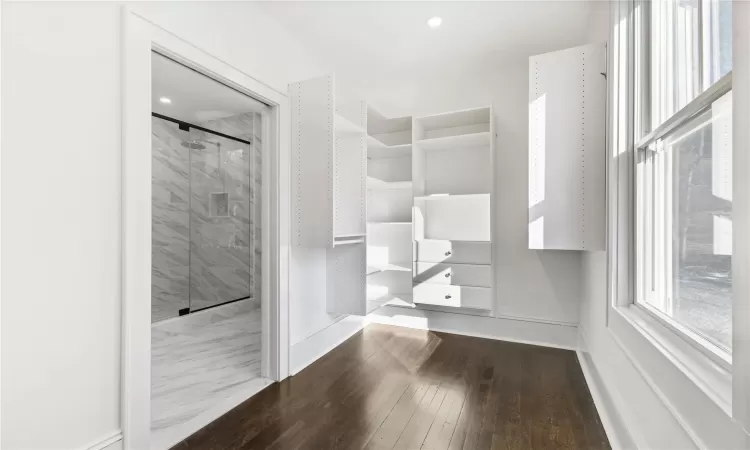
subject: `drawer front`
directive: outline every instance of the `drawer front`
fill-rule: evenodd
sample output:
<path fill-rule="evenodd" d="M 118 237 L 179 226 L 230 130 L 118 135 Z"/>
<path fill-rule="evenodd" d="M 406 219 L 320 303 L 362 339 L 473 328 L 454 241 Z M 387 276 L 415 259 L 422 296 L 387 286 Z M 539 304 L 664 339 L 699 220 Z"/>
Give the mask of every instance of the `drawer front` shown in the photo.
<path fill-rule="evenodd" d="M 485 242 L 435 240 L 429 239 L 414 241 L 414 261 L 427 262 L 437 262 L 468 264 L 491 264 L 491 242 Z"/>
<path fill-rule="evenodd" d="M 492 287 L 492 270 L 490 265 L 458 264 L 450 264 L 426 262 L 415 262 L 413 270 L 413 280 L 414 284 L 428 283 L 432 284 L 453 285 L 484 287 Z"/>
<path fill-rule="evenodd" d="M 492 290 L 488 288 L 459 286 L 424 283 L 414 287 L 413 292 L 413 303 L 450 307 L 488 310 L 492 310 Z"/>

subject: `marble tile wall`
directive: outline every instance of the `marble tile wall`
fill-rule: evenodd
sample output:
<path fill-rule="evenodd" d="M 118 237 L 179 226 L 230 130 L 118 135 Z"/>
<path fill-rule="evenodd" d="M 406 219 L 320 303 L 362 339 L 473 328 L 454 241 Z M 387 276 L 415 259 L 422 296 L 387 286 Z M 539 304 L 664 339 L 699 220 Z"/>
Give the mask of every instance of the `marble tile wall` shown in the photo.
<path fill-rule="evenodd" d="M 256 139 L 254 125 L 261 115 L 248 113 L 198 125 L 249 141 L 250 145 L 193 128 L 188 132 L 180 131 L 176 124 L 157 118 L 153 118 L 153 208 L 152 322 L 177 316 L 180 308 L 189 307 L 194 310 L 249 296 L 259 303 L 260 283 L 253 283 L 259 278 L 260 262 L 260 207 L 259 196 L 261 179 L 251 184 L 251 173 L 260 174 L 260 136 Z M 212 197 L 214 201 L 228 199 L 227 208 L 212 208 Z"/>
<path fill-rule="evenodd" d="M 255 159 L 252 163 L 251 169 L 254 173 L 253 189 L 250 195 L 254 216 L 253 222 L 255 226 L 253 239 L 255 250 L 254 279 L 259 281 L 253 285 L 254 294 L 253 299 L 259 302 L 261 285 L 261 251 L 262 247 L 261 222 L 262 213 L 261 202 L 262 170 L 262 146 L 263 122 L 261 113 L 248 113 L 205 122 L 201 126 L 251 142 Z"/>

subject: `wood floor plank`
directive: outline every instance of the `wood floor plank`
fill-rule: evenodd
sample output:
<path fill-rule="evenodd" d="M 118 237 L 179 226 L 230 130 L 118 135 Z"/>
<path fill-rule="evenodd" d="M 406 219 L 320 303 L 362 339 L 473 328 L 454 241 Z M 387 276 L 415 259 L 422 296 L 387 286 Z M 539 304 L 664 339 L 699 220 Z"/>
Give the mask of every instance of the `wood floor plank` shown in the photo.
<path fill-rule="evenodd" d="M 178 450 L 330 449 L 407 450 L 486 449 L 580 449 L 605 450 L 610 448 L 574 352 L 435 332 L 379 325 L 370 325 L 295 376 L 270 386 L 176 446 Z"/>
<path fill-rule="evenodd" d="M 382 448 L 393 448 L 415 410 L 424 397 L 433 386 L 429 383 L 419 382 L 410 386 L 401 398 L 383 423 L 378 429 L 366 447 L 367 449 Z"/>
<path fill-rule="evenodd" d="M 441 405 L 445 398 L 446 392 L 445 387 L 437 386 L 434 395 L 430 396 L 426 395 L 418 407 L 416 412 L 412 416 L 403 432 L 394 446 L 394 449 L 399 450 L 420 449 Z"/>

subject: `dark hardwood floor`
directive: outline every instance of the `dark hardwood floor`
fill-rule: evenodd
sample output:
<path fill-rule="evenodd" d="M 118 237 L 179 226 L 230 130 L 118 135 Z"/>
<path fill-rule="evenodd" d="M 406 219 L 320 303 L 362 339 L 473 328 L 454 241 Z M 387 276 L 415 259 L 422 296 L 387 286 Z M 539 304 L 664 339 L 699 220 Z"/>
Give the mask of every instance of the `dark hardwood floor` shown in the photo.
<path fill-rule="evenodd" d="M 176 450 L 199 449 L 408 449 L 610 449 L 609 444 L 574 352 L 442 333 L 378 325 L 369 326 L 295 376 L 269 387 L 176 446 Z"/>

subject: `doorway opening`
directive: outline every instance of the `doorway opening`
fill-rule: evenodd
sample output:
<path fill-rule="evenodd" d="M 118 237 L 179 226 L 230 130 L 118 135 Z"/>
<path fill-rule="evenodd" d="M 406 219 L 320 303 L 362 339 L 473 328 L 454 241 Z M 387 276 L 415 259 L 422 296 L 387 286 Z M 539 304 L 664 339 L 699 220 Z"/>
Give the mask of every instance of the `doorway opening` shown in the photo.
<path fill-rule="evenodd" d="M 155 51 L 151 55 L 152 79 L 151 155 L 152 164 L 151 371 L 151 448 L 169 448 L 194 432 L 238 402 L 247 398 L 272 381 L 263 377 L 264 344 L 262 292 L 263 224 L 262 174 L 264 137 L 269 106 Z"/>

